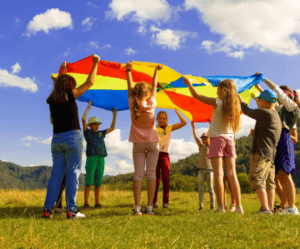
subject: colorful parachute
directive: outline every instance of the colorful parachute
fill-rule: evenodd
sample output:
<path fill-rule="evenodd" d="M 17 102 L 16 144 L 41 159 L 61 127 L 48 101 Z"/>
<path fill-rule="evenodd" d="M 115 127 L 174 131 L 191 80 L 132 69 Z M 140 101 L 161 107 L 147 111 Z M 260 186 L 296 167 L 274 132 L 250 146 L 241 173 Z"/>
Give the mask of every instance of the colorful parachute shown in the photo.
<path fill-rule="evenodd" d="M 209 122 L 211 118 L 213 109 L 212 107 L 201 102 L 192 97 L 187 87 L 183 82 L 182 75 L 168 67 L 164 66 L 162 70 L 158 72 L 158 77 L 157 108 L 178 109 L 191 120 L 195 122 Z M 85 102 L 93 100 L 93 105 L 110 111 L 114 107 L 120 110 L 129 110 L 127 92 L 126 71 L 125 64 L 105 61 L 100 61 L 95 84 L 84 94 L 78 100 Z M 231 76 L 220 76 L 198 77 L 187 75 L 192 81 L 194 86 L 198 92 L 206 96 L 213 97 L 217 97 L 217 88 L 218 84 L 221 80 L 229 78 L 234 80 L 237 86 L 237 90 L 241 95 L 244 101 L 249 104 L 251 100 L 251 94 L 257 94 L 257 89 L 253 86 L 262 82 L 262 76 L 255 75 L 247 77 Z M 93 64 L 92 60 L 92 56 L 90 56 L 74 63 L 67 63 L 67 73 L 75 78 L 78 86 L 82 85 L 85 82 Z M 151 85 L 153 73 L 157 63 L 139 62 L 134 62 L 132 71 L 132 75 L 134 83 L 143 81 Z"/>

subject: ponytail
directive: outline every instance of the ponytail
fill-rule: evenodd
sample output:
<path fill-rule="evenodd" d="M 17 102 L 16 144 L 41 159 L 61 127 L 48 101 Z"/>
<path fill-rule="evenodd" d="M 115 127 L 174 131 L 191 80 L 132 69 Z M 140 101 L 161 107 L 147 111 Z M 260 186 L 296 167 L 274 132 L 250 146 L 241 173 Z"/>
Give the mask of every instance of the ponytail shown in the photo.
<path fill-rule="evenodd" d="M 133 115 L 135 120 L 138 120 L 139 116 L 140 118 L 141 113 L 140 106 L 140 102 L 136 99 L 140 99 L 147 95 L 149 91 L 149 85 L 144 82 L 140 82 L 135 85 L 133 89 L 134 100 L 133 105 Z"/>

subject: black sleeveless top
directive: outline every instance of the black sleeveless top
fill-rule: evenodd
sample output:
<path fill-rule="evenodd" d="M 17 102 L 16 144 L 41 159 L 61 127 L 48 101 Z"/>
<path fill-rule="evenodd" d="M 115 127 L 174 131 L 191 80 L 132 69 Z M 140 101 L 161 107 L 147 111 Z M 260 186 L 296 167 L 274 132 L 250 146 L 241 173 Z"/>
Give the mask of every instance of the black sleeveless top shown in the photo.
<path fill-rule="evenodd" d="M 68 93 L 68 101 L 67 101 L 63 103 L 55 103 L 49 104 L 50 112 L 53 122 L 53 133 L 55 134 L 65 132 L 72 130 L 80 130 L 79 120 L 78 115 L 78 109 L 73 93 L 71 92 L 72 93 Z"/>

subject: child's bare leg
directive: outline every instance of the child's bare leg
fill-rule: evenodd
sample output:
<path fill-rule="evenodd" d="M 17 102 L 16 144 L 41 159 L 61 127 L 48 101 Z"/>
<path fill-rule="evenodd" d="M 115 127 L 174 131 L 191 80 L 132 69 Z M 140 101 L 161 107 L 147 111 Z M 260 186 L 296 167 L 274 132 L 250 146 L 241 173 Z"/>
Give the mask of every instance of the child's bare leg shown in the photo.
<path fill-rule="evenodd" d="M 232 195 L 233 197 L 236 202 L 237 208 L 241 207 L 241 201 L 240 186 L 237 177 L 235 167 L 235 158 L 228 157 L 224 157 L 224 161 L 226 169 L 228 182 L 232 187 Z"/>
<path fill-rule="evenodd" d="M 268 202 L 268 198 L 267 193 L 265 189 L 256 189 L 256 193 L 257 193 L 262 207 L 266 210 L 270 210 Z"/>
<path fill-rule="evenodd" d="M 285 208 L 287 204 L 287 199 L 286 195 L 283 191 L 283 190 L 280 180 L 279 174 L 275 175 L 276 192 L 279 197 L 281 202 L 280 201 L 280 206 L 283 208 Z"/>
<path fill-rule="evenodd" d="M 273 210 L 274 203 L 275 197 L 275 189 L 271 189 L 266 191 L 268 200 L 268 205 L 270 210 Z"/>
<path fill-rule="evenodd" d="M 292 179 L 291 174 L 287 174 L 282 170 L 280 170 L 279 173 L 278 172 L 283 188 L 283 193 L 285 193 L 287 198 L 288 204 L 291 208 L 295 208 L 295 188 L 294 183 Z"/>
<path fill-rule="evenodd" d="M 100 197 L 100 186 L 96 185 L 95 186 L 94 192 L 95 194 L 95 203 L 99 203 Z"/>
<path fill-rule="evenodd" d="M 154 205 L 153 204 L 154 196 L 156 188 L 156 180 L 147 180 L 147 193 L 148 201 L 147 205 L 150 206 Z"/>
<path fill-rule="evenodd" d="M 224 192 L 224 196 L 223 194 L 224 198 L 224 201 L 225 209 L 227 209 L 227 189 L 226 180 L 226 176 L 223 176 L 223 180 Z"/>
<path fill-rule="evenodd" d="M 85 185 L 84 194 L 84 198 L 85 202 L 88 202 L 89 196 L 90 186 L 89 185 Z"/>
<path fill-rule="evenodd" d="M 224 210 L 224 196 L 223 177 L 223 172 L 222 163 L 222 159 L 221 157 L 217 158 L 210 158 L 214 174 L 215 189 L 217 200 L 219 210 L 220 209 Z"/>

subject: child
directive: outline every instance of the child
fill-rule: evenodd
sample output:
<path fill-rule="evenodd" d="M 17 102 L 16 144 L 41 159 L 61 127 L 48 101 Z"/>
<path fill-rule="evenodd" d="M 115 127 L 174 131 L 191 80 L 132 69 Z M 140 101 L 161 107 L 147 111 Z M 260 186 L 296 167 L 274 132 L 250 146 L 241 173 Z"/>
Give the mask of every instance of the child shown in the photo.
<path fill-rule="evenodd" d="M 84 134 L 87 143 L 86 154 L 87 158 L 86 163 L 86 176 L 85 180 L 84 201 L 85 199 L 84 206 L 86 209 L 89 208 L 88 198 L 89 198 L 90 185 L 96 185 L 94 190 L 95 194 L 95 208 L 102 208 L 103 206 L 99 203 L 100 195 L 100 187 L 102 184 L 102 180 L 104 171 L 104 167 L 105 163 L 104 159 L 107 155 L 104 139 L 107 134 L 111 132 L 115 129 L 116 121 L 117 110 L 113 107 L 113 118 L 112 122 L 111 127 L 105 130 L 98 131 L 100 125 L 102 124 L 97 117 L 93 117 L 89 118 L 88 124 L 86 124 L 86 119 L 88 112 L 92 106 L 92 101 L 90 101 L 83 115 L 82 119 Z"/>
<path fill-rule="evenodd" d="M 251 151 L 250 168 L 249 174 L 252 188 L 258 195 L 260 201 L 261 207 L 257 213 L 268 214 L 273 214 L 272 210 L 275 196 L 275 171 L 274 162 L 276 147 L 280 137 L 281 127 L 281 121 L 275 109 L 275 104 L 277 100 L 277 94 L 273 91 L 265 90 L 257 97 L 257 101 L 259 109 L 250 109 L 238 94 L 241 104 L 241 108 L 244 114 L 256 120 L 255 128 L 254 128 Z"/>
<path fill-rule="evenodd" d="M 283 205 L 287 201 L 288 205 L 283 209 L 282 213 L 286 214 L 290 214 L 299 215 L 299 211 L 295 205 L 295 199 L 296 193 L 294 183 L 291 174 L 296 172 L 296 169 L 294 153 L 294 147 L 292 137 L 295 143 L 297 140 L 296 135 L 296 128 L 295 124 L 300 117 L 300 103 L 299 98 L 297 93 L 293 91 L 287 86 L 277 86 L 272 82 L 265 78 L 264 81 L 278 96 L 278 103 L 280 104 L 278 107 L 280 119 L 281 119 L 282 127 L 279 143 L 278 141 L 277 149 L 275 157 L 275 164 L 276 174 L 278 177 L 282 186 L 282 191 L 278 191 Z M 279 188 L 280 190 L 280 184 L 278 184 Z"/>
<path fill-rule="evenodd" d="M 228 183 L 228 187 L 230 194 L 231 200 L 231 204 L 229 210 L 231 212 L 235 212 L 236 210 L 236 206 L 234 198 L 234 195 L 232 193 L 232 188 L 229 181 L 228 180 L 226 172 L 226 169 L 224 172 L 223 182 L 224 186 L 224 205 L 226 212 L 227 210 L 227 186 L 226 182 Z"/>
<path fill-rule="evenodd" d="M 146 213 L 150 215 L 154 215 L 153 208 L 153 200 L 155 191 L 156 181 L 155 172 L 159 153 L 158 148 L 159 137 L 155 125 L 155 117 L 154 113 L 156 105 L 156 94 L 158 78 L 158 71 L 162 69 L 163 65 L 158 65 L 155 69 L 152 82 L 152 87 L 151 92 L 148 84 L 143 82 L 137 83 L 133 88 L 133 83 L 131 71 L 132 70 L 133 62 L 131 61 L 126 64 L 128 91 L 128 98 L 131 115 L 131 127 L 129 141 L 133 143 L 133 161 L 135 170 L 134 174 L 133 189 L 135 204 L 134 215 L 142 215 L 140 200 L 141 196 L 142 182 L 144 175 L 145 161 L 146 163 L 147 187 L 148 203 L 147 201 Z"/>
<path fill-rule="evenodd" d="M 162 175 L 163 189 L 163 208 L 169 208 L 169 184 L 170 162 L 168 150 L 171 136 L 172 132 L 181 128 L 187 124 L 187 123 L 177 109 L 175 111 L 179 118 L 181 122 L 173 125 L 168 125 L 168 119 L 166 111 L 161 111 L 157 114 L 157 118 L 158 126 L 156 126 L 160 138 L 159 147 L 159 154 L 158 161 L 156 169 L 156 191 L 155 191 L 153 207 L 156 208 L 158 207 L 157 201 L 158 189 L 159 191 L 160 177 L 160 171 Z"/>
<path fill-rule="evenodd" d="M 197 136 L 194 122 L 191 122 L 194 137 L 197 144 L 199 148 L 199 153 L 198 172 L 199 194 L 199 210 L 203 210 L 203 198 L 205 187 L 205 181 L 207 184 L 210 196 L 210 209 L 213 210 L 215 209 L 215 198 L 213 184 L 213 171 L 212 166 L 210 161 L 207 157 L 209 150 L 210 140 L 206 133 L 203 133 L 201 137 L 202 143 L 201 143 L 199 138 Z"/>
<path fill-rule="evenodd" d="M 220 82 L 217 89 L 217 98 L 208 97 L 198 94 L 187 77 L 183 77 L 183 81 L 188 87 L 193 97 L 206 104 L 213 106 L 214 109 L 210 125 L 207 136 L 210 137 L 210 148 L 208 158 L 210 158 L 214 174 L 216 195 L 217 195 L 218 208 L 217 212 L 226 212 L 224 205 L 223 168 L 223 160 L 224 162 L 229 180 L 233 188 L 233 194 L 237 204 L 236 213 L 243 213 L 241 202 L 240 188 L 235 169 L 235 133 L 240 129 L 240 105 L 237 96 L 236 87 L 234 81 L 227 79 Z"/>

